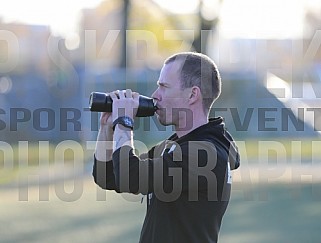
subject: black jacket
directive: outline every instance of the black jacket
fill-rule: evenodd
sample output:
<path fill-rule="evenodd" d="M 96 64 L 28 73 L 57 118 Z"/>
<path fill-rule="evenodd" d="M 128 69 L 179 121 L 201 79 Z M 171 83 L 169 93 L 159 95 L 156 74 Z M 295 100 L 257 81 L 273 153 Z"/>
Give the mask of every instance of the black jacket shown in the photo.
<path fill-rule="evenodd" d="M 147 195 L 147 211 L 140 238 L 140 243 L 182 243 L 195 242 L 208 243 L 217 242 L 222 218 L 226 210 L 230 196 L 231 184 L 230 171 L 239 167 L 240 161 L 238 150 L 231 136 L 225 129 L 223 119 L 219 117 L 210 119 L 209 123 L 197 128 L 188 134 L 180 138 L 175 134 L 168 139 L 152 148 L 147 154 L 137 157 L 131 147 L 125 145 L 113 153 L 113 161 L 108 162 L 94 161 L 93 175 L 96 183 L 102 188 L 119 192 L 141 193 Z"/>

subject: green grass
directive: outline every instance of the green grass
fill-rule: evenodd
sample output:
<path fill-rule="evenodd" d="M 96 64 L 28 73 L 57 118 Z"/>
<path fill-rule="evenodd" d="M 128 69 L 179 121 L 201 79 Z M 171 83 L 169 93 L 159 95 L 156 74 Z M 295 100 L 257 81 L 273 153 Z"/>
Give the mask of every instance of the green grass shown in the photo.
<path fill-rule="evenodd" d="M 82 186 L 81 194 L 68 202 L 59 198 L 59 185 L 49 185 L 49 201 L 39 201 L 39 186 L 28 187 L 28 201 L 19 201 L 19 194 L 27 188 L 0 188 L 0 242 L 82 242 L 129 243 L 138 242 L 139 235 L 145 213 L 146 205 L 133 200 L 139 200 L 141 197 L 132 197 L 128 200 L 128 194 L 121 195 L 97 189 L 90 176 L 78 181 Z M 286 184 L 271 184 L 263 186 L 253 185 L 248 193 L 244 195 L 243 190 L 247 185 L 237 186 L 233 188 L 231 201 L 223 221 L 220 236 L 220 243 L 228 243 L 232 242 L 243 243 L 265 243 L 278 242 L 282 243 L 321 242 L 321 184 Z M 73 183 L 65 182 L 65 192 L 73 193 Z"/>
<path fill-rule="evenodd" d="M 93 151 L 91 150 L 86 150 L 83 145 L 75 141 L 64 141 L 60 144 L 44 143 L 30 143 L 10 145 L 8 144 L 4 147 L 0 147 L 0 186 L 11 182 L 21 175 L 29 173 L 29 172 L 39 168 L 45 168 L 56 163 L 71 163 L 81 161 L 87 161 L 92 157 Z"/>
<path fill-rule="evenodd" d="M 321 149 L 320 151 L 321 144 L 321 140 L 301 139 L 292 138 L 294 139 L 281 140 L 283 139 L 259 140 L 254 140 L 236 141 L 242 158 L 246 158 L 252 161 L 256 161 L 263 153 L 269 153 L 269 156 L 272 156 L 274 151 L 280 155 L 284 156 L 290 160 L 292 159 L 299 158 L 303 161 L 311 161 L 312 158 L 315 157 L 321 158 Z"/>
<path fill-rule="evenodd" d="M 321 242 L 321 212 L 320 208 L 321 202 L 321 184 L 271 184 L 263 186 L 254 186 L 250 194 L 244 195 L 242 191 L 236 191 L 232 194 L 232 198 L 223 222 L 221 231 L 220 242 L 257 243 L 257 242 L 264 243 L 276 242 L 285 243 L 300 243 L 302 242 L 315 243 Z"/>
<path fill-rule="evenodd" d="M 57 145 L 50 143 L 39 143 L 41 144 L 33 143 L 24 143 L 12 145 L 7 144 L 6 147 L 1 148 L 0 153 L 0 165 L 4 166 L 3 165 L 5 160 L 7 164 L 12 163 L 13 167 L 16 167 L 23 163 L 27 163 L 29 165 L 37 165 L 43 161 L 47 161 L 51 162 L 64 159 L 65 161 L 72 160 L 76 154 L 84 154 L 84 149 L 81 144 L 74 141 L 65 141 Z"/>
<path fill-rule="evenodd" d="M 24 174 L 29 174 L 46 160 L 51 164 L 58 161 L 57 156 L 64 156 L 63 161 L 73 161 L 75 154 L 82 154 L 85 159 L 90 151 L 85 151 L 80 147 L 74 146 L 72 151 L 67 149 L 65 153 L 57 153 L 57 148 L 54 144 L 44 148 L 30 144 L 28 148 L 24 147 L 13 147 L 13 163 L 20 165 L 19 154 L 23 155 L 28 154 L 26 166 L 17 166 L 3 170 L 3 155 L 0 154 L 0 242 L 86 242 L 127 243 L 138 242 L 139 235 L 145 213 L 145 203 L 133 202 L 124 199 L 124 195 L 102 191 L 93 182 L 90 176 L 75 182 L 81 185 L 81 191 L 75 199 L 68 201 L 61 199 L 61 184 L 41 185 L 41 190 L 49 190 L 49 201 L 39 201 L 39 186 L 10 186 L 9 182 Z M 237 182 L 233 186 L 232 198 L 222 224 L 220 236 L 220 243 L 228 243 L 232 242 L 243 243 L 265 243 L 278 242 L 282 243 L 321 242 L 321 184 L 271 183 L 264 185 L 256 184 L 248 185 Z M 312 146 L 312 141 L 306 140 L 299 143 L 294 143 L 290 140 L 284 141 L 271 141 L 263 144 L 272 148 L 277 145 L 286 151 L 286 157 L 311 160 L 312 156 L 321 157 L 321 151 Z M 264 147 L 257 141 L 252 140 L 241 144 L 240 149 L 242 160 L 246 154 L 249 160 L 255 161 Z M 73 193 L 74 188 L 72 182 L 65 182 L 65 192 Z M 28 200 L 23 202 L 21 195 L 28 190 Z M 104 195 L 107 200 L 97 200 L 98 195 Z M 79 162 L 79 166 L 84 166 L 84 162 Z"/>

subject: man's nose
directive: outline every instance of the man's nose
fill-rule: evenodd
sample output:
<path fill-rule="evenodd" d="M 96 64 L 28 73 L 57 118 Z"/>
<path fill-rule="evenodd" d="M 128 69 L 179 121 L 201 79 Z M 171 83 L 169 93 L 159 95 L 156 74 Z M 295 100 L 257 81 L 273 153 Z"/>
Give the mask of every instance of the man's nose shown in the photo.
<path fill-rule="evenodd" d="M 160 99 L 158 92 L 158 87 L 154 92 L 151 97 L 155 100 L 157 101 L 161 100 Z"/>

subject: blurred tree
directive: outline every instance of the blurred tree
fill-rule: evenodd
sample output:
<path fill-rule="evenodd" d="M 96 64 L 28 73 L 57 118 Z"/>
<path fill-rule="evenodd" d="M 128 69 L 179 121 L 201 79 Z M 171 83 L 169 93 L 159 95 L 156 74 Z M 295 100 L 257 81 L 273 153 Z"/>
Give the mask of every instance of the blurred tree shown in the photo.
<path fill-rule="evenodd" d="M 314 64 L 318 63 L 319 66 L 321 61 L 321 48 L 318 48 L 319 46 L 320 41 L 319 40 L 321 28 L 321 4 L 320 2 L 312 6 L 308 7 L 305 13 L 305 26 L 304 31 L 305 31 L 303 39 L 304 39 L 303 44 L 304 42 L 304 50 L 307 52 L 308 48 L 312 48 L 310 51 L 314 48 L 315 53 L 313 54 L 313 58 L 310 60 L 314 62 Z M 320 82 L 320 71 L 318 71 L 317 78 Z M 320 65 L 319 67 L 320 70 Z"/>
<path fill-rule="evenodd" d="M 218 23 L 219 21 L 219 12 L 218 10 L 222 4 L 224 0 L 217 0 L 217 6 L 216 6 L 218 9 L 213 9 L 213 14 L 208 14 L 207 16 L 207 9 L 206 11 L 207 6 L 205 5 L 203 0 L 200 0 L 199 3 L 198 17 L 199 19 L 199 28 L 197 31 L 198 33 L 192 44 L 196 52 L 206 52 L 207 50 L 210 31 L 215 31 Z"/>
<path fill-rule="evenodd" d="M 316 31 L 321 29 L 321 6 L 318 8 L 308 8 L 305 14 L 305 25 L 306 23 L 305 29 L 306 33 L 305 33 L 310 40 L 314 35 Z"/>
<path fill-rule="evenodd" d="M 176 52 L 183 51 L 194 51 L 206 53 L 208 48 L 209 38 L 208 37 L 214 33 L 219 19 L 219 11 L 222 4 L 223 0 L 197 0 L 197 7 L 194 12 L 190 12 L 182 14 L 177 14 L 164 8 L 153 0 L 105 0 L 95 9 L 87 9 L 83 11 L 81 42 L 81 47 L 85 48 L 85 34 L 86 30 L 95 30 L 94 35 L 91 39 L 87 37 L 86 42 L 87 49 L 86 54 L 87 63 L 94 63 L 95 67 L 115 66 L 123 68 L 128 67 L 143 67 L 147 66 L 153 69 L 158 68 L 166 57 Z M 119 34 L 119 38 L 115 39 L 111 48 L 104 44 L 111 30 L 120 30 Z"/>
<path fill-rule="evenodd" d="M 197 12 L 196 14 L 197 18 L 197 27 L 194 31 L 194 38 L 192 42 L 193 51 L 206 53 L 207 51 L 209 36 L 211 32 L 215 32 L 217 25 L 219 21 L 219 15 L 220 9 L 223 3 L 223 0 L 215 0 L 209 1 L 199 0 Z M 177 25 L 180 24 L 176 18 L 168 18 L 171 20 L 171 24 L 179 30 L 183 27 Z M 166 10 L 160 7 L 159 9 L 163 11 L 165 15 L 171 15 Z M 190 26 L 185 26 L 185 28 L 190 29 Z"/>
<path fill-rule="evenodd" d="M 128 28 L 128 19 L 130 8 L 130 0 L 123 0 L 123 4 L 122 15 L 123 18 L 122 23 L 122 27 L 121 32 L 122 40 L 120 52 L 120 66 L 121 68 L 125 68 L 127 64 L 127 57 L 128 53 L 126 52 L 127 46 L 127 36 L 126 31 Z"/>
<path fill-rule="evenodd" d="M 183 28 L 174 27 L 173 22 L 178 26 L 178 23 L 189 23 L 188 32 L 193 27 L 196 20 L 195 14 L 175 15 L 165 12 L 157 5 L 149 0 L 139 1 L 131 0 L 127 7 L 128 16 L 122 16 L 122 22 L 127 24 L 127 32 L 123 32 L 126 36 L 126 43 L 123 38 L 122 47 L 122 60 L 127 60 L 127 66 L 136 67 L 143 65 L 152 68 L 159 68 L 159 65 L 162 65 L 164 58 L 176 52 L 189 50 L 191 45 L 192 39 L 190 36 L 184 35 L 185 33 L 181 31 Z M 121 13 L 125 13 L 123 9 Z M 123 62 L 123 68 L 125 63 Z"/>
<path fill-rule="evenodd" d="M 122 15 L 122 27 L 121 32 L 122 40 L 120 57 L 121 55 L 120 67 L 126 67 L 126 60 L 130 60 L 129 55 L 131 54 L 127 52 L 128 41 L 128 37 L 125 30 L 139 28 L 152 31 L 156 35 L 161 48 L 167 45 L 163 42 L 164 38 L 159 38 L 164 36 L 164 32 L 165 28 L 177 30 L 177 35 L 181 35 L 179 39 L 189 41 L 191 42 L 192 49 L 193 51 L 206 53 L 208 48 L 209 36 L 215 32 L 219 19 L 219 14 L 223 1 L 224 0 L 219 0 L 209 1 L 199 0 L 198 6 L 196 14 L 192 14 L 195 16 L 195 22 L 191 25 L 191 21 L 185 21 L 184 16 L 175 15 L 162 7 L 152 0 L 148 1 L 155 7 L 157 7 L 157 11 L 166 18 L 166 21 L 158 22 L 159 17 L 155 16 L 146 16 L 139 5 L 135 12 L 136 5 L 140 2 L 130 3 L 130 0 L 122 0 L 123 4 Z M 194 39 L 188 40 L 188 36 L 184 36 L 184 31 L 178 31 L 183 29 L 190 30 L 192 27 L 194 30 Z M 143 18 L 143 21 L 137 21 L 137 18 Z M 155 13 L 155 9 L 150 11 Z M 140 24 L 136 24 L 140 22 Z"/>

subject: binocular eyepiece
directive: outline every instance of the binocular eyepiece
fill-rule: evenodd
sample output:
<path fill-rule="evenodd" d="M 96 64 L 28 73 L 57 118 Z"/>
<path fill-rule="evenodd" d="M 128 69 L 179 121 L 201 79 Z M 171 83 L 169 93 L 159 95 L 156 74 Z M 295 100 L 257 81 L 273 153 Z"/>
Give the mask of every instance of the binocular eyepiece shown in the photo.
<path fill-rule="evenodd" d="M 108 94 L 99 92 L 92 92 L 90 96 L 89 103 L 89 105 L 90 111 L 103 112 L 112 112 L 112 99 Z M 139 117 L 144 117 L 153 116 L 157 108 L 154 104 L 154 100 L 152 98 L 141 95 L 139 97 L 139 105 L 136 116 Z"/>

